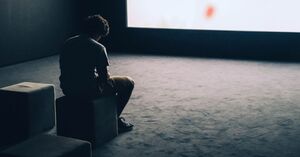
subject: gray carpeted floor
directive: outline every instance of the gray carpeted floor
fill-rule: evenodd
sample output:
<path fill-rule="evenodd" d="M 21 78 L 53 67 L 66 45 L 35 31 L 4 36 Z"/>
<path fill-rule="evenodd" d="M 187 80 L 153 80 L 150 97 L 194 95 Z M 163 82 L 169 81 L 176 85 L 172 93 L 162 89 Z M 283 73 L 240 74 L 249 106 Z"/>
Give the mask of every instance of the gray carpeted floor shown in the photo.
<path fill-rule="evenodd" d="M 227 157 L 231 156 L 244 157 L 300 157 L 300 83 L 300 64 L 245 61 L 191 58 L 132 55 L 111 55 L 111 73 L 115 75 L 128 75 L 135 79 L 136 85 L 131 101 L 125 111 L 124 116 L 135 124 L 135 129 L 131 132 L 123 134 L 93 152 L 95 157 L 137 156 L 142 157 L 166 156 L 173 157 Z M 58 79 L 59 73 L 57 56 L 47 58 L 7 67 L 0 68 L 0 87 L 24 81 L 51 83 L 56 84 L 56 96 L 60 98 L 62 94 L 59 88 Z"/>

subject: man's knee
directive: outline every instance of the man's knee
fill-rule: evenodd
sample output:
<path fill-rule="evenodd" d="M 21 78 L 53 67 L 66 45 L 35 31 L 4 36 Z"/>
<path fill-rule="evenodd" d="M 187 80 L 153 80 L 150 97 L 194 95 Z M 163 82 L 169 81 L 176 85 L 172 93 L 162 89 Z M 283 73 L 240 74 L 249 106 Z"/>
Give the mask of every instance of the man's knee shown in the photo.
<path fill-rule="evenodd" d="M 117 89 L 122 90 L 128 89 L 133 90 L 135 83 L 133 79 L 131 77 L 127 76 L 113 76 L 112 78 L 111 76 L 111 81 L 112 79 Z"/>
<path fill-rule="evenodd" d="M 134 80 L 130 77 L 126 76 L 128 77 L 126 77 L 128 81 L 128 85 L 132 90 L 134 88 L 135 84 Z"/>

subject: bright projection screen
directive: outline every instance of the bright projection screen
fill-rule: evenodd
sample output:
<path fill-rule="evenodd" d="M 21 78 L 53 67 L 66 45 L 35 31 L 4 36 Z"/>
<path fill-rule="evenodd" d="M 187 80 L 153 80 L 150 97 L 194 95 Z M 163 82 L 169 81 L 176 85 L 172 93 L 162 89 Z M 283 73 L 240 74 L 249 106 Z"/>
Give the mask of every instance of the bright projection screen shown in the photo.
<path fill-rule="evenodd" d="M 127 26 L 133 28 L 152 28 L 175 29 L 211 30 L 234 31 L 283 32 L 300 32 L 300 0 L 127 0 Z"/>

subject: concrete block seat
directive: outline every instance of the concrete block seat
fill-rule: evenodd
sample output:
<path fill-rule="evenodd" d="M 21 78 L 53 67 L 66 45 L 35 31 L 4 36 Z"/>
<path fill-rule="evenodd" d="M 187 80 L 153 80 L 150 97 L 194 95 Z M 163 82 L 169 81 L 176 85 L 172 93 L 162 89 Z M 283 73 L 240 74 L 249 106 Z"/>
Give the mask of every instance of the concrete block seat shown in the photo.
<path fill-rule="evenodd" d="M 41 134 L 41 135 L 36 136 L 20 143 L 1 152 L 0 155 L 2 157 L 90 157 L 92 156 L 91 149 L 91 145 L 89 142 L 70 138 L 52 135 L 45 134 Z"/>
<path fill-rule="evenodd" d="M 99 98 L 94 100 L 81 100 L 78 98 L 72 98 L 64 96 L 56 100 L 57 126 L 57 134 L 63 136 L 71 137 L 89 141 L 91 142 L 93 147 L 105 143 L 113 138 L 118 135 L 117 119 L 117 115 L 116 96 Z"/>
<path fill-rule="evenodd" d="M 2 88 L 0 90 L 0 122 L 1 126 L 0 133 L 0 146 L 12 144 L 26 139 L 30 137 L 49 130 L 54 127 L 55 123 L 55 102 L 54 85 L 50 84 L 34 83 L 28 82 L 21 83 Z"/>

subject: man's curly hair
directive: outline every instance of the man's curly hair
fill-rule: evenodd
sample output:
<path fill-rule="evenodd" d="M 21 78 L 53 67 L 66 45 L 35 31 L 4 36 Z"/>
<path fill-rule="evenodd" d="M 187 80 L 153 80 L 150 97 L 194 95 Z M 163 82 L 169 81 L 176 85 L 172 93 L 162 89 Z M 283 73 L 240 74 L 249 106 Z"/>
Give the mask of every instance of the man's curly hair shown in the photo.
<path fill-rule="evenodd" d="M 97 35 L 101 35 L 99 36 L 104 37 L 108 35 L 109 33 L 109 26 L 108 21 L 101 16 L 99 15 L 94 15 L 86 17 L 83 23 L 83 32 L 91 36 Z"/>

